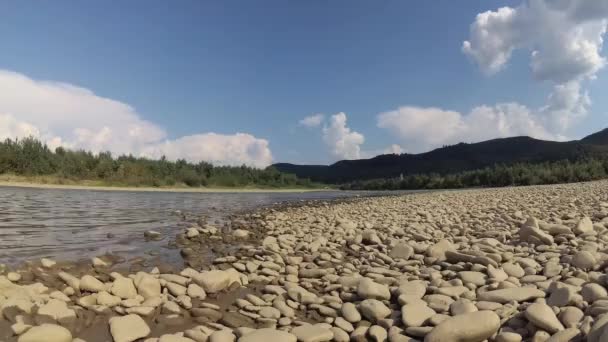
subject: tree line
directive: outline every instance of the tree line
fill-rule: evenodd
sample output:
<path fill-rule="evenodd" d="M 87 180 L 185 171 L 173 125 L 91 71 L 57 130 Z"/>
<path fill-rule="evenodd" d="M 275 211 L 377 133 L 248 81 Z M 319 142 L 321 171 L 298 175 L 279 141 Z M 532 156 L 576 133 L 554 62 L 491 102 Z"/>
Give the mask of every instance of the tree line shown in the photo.
<path fill-rule="evenodd" d="M 191 163 L 182 159 L 175 161 L 167 160 L 164 156 L 159 160 L 123 155 L 114 158 L 110 152 L 94 153 L 82 150 L 69 150 L 59 146 L 53 151 L 45 144 L 34 138 L 30 137 L 22 139 L 7 139 L 0 143 L 0 174 L 12 174 L 20 176 L 53 176 L 60 180 L 81 181 L 97 181 L 109 185 L 134 186 L 183 186 L 196 187 L 205 186 L 214 187 L 243 187 L 247 186 L 266 187 L 308 187 L 319 186 L 306 179 L 301 179 L 291 174 L 282 173 L 271 167 L 260 169 L 244 166 L 235 167 L 227 166 L 215 166 L 207 162 Z"/>
<path fill-rule="evenodd" d="M 427 189 L 452 189 L 478 187 L 498 187 L 566 183 L 597 180 L 608 178 L 608 158 L 603 159 L 595 158 L 588 158 L 577 160 L 563 160 L 554 162 L 534 163 L 518 163 L 510 165 L 497 165 L 481 169 L 448 174 L 439 174 L 435 173 L 408 175 L 396 178 L 349 182 L 340 187 L 345 190 L 404 190 Z"/>

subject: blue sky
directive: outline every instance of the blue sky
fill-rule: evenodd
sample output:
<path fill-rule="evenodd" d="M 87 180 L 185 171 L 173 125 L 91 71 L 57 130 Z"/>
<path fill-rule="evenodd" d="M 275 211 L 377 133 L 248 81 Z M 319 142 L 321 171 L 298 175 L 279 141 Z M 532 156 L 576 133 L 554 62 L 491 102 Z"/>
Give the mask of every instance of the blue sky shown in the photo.
<path fill-rule="evenodd" d="M 217 163 L 262 165 L 272 162 L 329 163 L 342 158 L 361 158 L 388 151 L 418 152 L 461 140 L 475 141 L 496 136 L 528 134 L 543 138 L 574 139 L 607 126 L 608 99 L 601 94 L 607 83 L 602 60 L 591 60 L 566 75 L 557 75 L 575 62 L 578 50 L 562 60 L 551 60 L 561 43 L 548 44 L 526 37 L 489 51 L 493 40 L 475 40 L 473 25 L 478 13 L 490 11 L 507 26 L 476 27 L 500 38 L 530 23 L 520 22 L 523 11 L 543 19 L 563 15 L 569 19 L 563 25 L 547 19 L 546 27 L 530 28 L 530 32 L 554 32 L 560 24 L 558 40 L 566 42 L 603 37 L 604 14 L 599 19 L 582 10 L 566 8 L 538 8 L 544 1 L 335 1 L 110 1 L 98 2 L 64 1 L 42 2 L 26 1 L 0 2 L 1 69 L 6 72 L 0 86 L 12 94 L 0 98 L 0 135 L 11 136 L 33 132 L 52 144 L 155 156 L 162 154 L 190 159 L 209 159 Z M 551 122 L 558 112 L 541 109 L 550 105 L 549 95 L 562 93 L 584 95 L 587 91 L 590 102 L 567 109 L 584 112 L 562 125 Z M 89 90 L 89 98 L 60 93 L 65 103 L 46 102 L 45 82 L 61 89 L 60 83 Z M 121 125 L 132 125 L 145 133 L 122 144 Z M 81 110 L 82 127 L 70 123 L 79 121 L 51 107 Z M 324 120 L 312 128 L 299 123 L 301 119 L 322 112 Z M 496 71 L 487 66 L 499 60 L 501 49 L 511 55 Z M 539 49 L 539 66 L 531 67 L 531 53 Z M 462 52 L 464 40 L 472 41 L 472 53 Z M 602 42 L 596 44 L 596 54 L 603 56 Z M 512 14 L 496 10 L 505 6 L 515 10 Z M 558 92 L 556 86 L 567 84 L 567 91 Z M 116 102 L 106 109 L 103 98 Z M 233 136 L 238 132 L 248 135 L 244 140 Z M 488 107 L 473 116 L 473 108 Z M 575 35 L 584 26 L 586 35 Z M 25 95 L 14 90 L 23 86 Z"/>

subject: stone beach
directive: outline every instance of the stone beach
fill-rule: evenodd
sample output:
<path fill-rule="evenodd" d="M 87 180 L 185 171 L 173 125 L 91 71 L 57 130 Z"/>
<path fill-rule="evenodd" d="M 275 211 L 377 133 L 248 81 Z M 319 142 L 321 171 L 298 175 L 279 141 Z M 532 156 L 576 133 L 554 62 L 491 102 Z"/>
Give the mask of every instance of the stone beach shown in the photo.
<path fill-rule="evenodd" d="M 604 272 L 608 264 L 608 181 L 561 185 L 433 192 L 309 204 L 262 210 L 233 218 L 228 231 L 202 219 L 194 222 L 174 239 L 173 245 L 180 248 L 186 266 L 180 269 L 159 265 L 141 265 L 124 270 L 114 267 L 115 260 L 102 256 L 82 264 L 42 259 L 16 269 L 0 268 L 0 341 L 35 342 L 131 341 L 164 342 L 223 342 L 424 341 L 429 342 L 608 341 L 608 278 Z M 214 261 L 201 257 L 206 249 L 216 246 Z"/>

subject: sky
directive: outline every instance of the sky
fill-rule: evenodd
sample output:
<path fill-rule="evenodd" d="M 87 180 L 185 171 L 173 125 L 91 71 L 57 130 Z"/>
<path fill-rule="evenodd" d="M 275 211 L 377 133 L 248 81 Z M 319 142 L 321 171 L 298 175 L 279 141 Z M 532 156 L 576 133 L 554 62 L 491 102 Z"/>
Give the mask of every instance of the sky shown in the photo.
<path fill-rule="evenodd" d="M 522 135 L 555 140 L 578 139 L 608 126 L 608 79 L 603 41 L 608 24 L 608 0 L 429 1 L 287 0 L 233 1 L 184 0 L 175 2 L 150 0 L 116 1 L 22 1 L 0 1 L 0 139 L 34 136 L 50 145 L 156 158 L 203 160 L 218 164 L 263 167 L 276 162 L 327 164 L 344 159 L 368 158 L 381 153 L 419 153 L 450 144 Z"/>

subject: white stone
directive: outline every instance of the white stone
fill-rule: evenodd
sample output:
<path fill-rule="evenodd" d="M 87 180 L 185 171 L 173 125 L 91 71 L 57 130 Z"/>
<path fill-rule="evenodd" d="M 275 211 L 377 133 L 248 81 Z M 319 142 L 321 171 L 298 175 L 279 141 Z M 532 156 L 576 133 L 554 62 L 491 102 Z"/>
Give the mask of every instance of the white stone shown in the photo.
<path fill-rule="evenodd" d="M 115 342 L 131 342 L 141 338 L 147 337 L 151 332 L 149 327 L 145 321 L 139 316 L 134 314 L 131 314 L 126 316 L 114 317 L 109 320 L 110 330 L 112 336 Z"/>
<path fill-rule="evenodd" d="M 61 326 L 52 324 L 42 324 L 42 325 L 33 327 L 28 330 L 20 336 L 17 341 L 20 342 L 72 342 L 72 336 L 71 332 L 67 329 Z"/>

